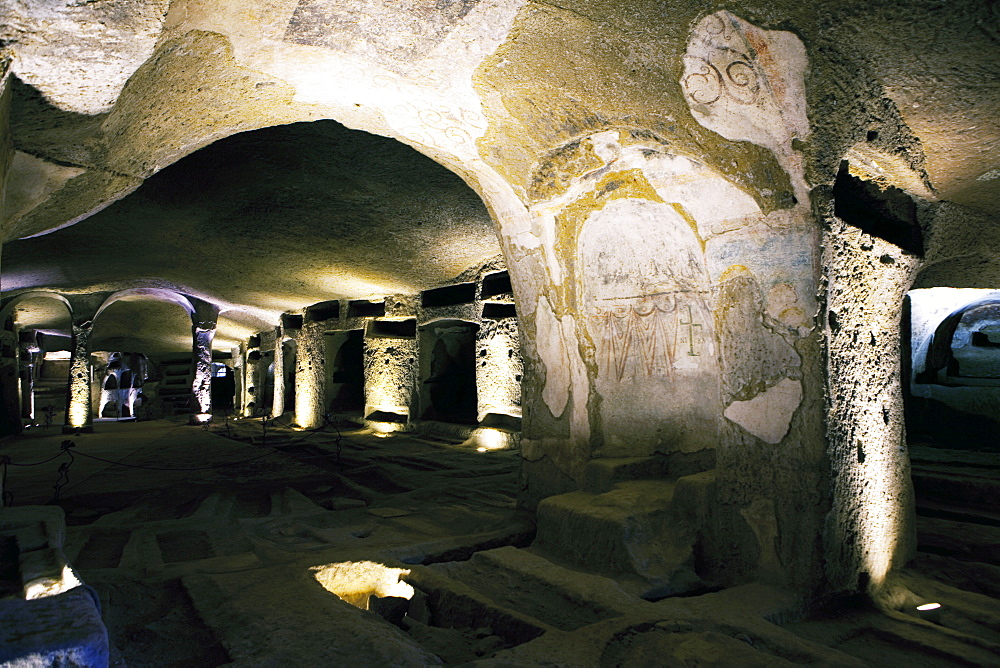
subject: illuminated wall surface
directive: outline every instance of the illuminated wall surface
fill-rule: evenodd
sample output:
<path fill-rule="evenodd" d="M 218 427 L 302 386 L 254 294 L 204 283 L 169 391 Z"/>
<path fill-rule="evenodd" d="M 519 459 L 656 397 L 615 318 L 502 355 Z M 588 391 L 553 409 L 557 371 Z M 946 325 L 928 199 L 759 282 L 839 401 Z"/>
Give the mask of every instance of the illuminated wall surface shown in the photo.
<path fill-rule="evenodd" d="M 302 329 L 297 340 L 298 344 L 295 368 L 295 423 L 304 428 L 315 428 L 323 425 L 323 415 L 326 411 L 325 390 L 325 344 L 323 336 L 323 328 L 317 323 L 307 323 Z M 280 348 L 280 342 L 276 349 Z"/>
<path fill-rule="evenodd" d="M 518 329 L 516 319 L 511 317 L 500 320 L 488 320 L 483 322 L 477 336 L 476 375 L 479 420 L 491 413 L 521 417 L 521 383 L 523 372 Z"/>
<path fill-rule="evenodd" d="M 416 338 L 395 338 L 387 335 L 378 337 L 366 337 L 364 355 L 365 397 L 365 415 L 379 411 L 409 416 L 416 386 L 417 369 L 416 364 Z"/>

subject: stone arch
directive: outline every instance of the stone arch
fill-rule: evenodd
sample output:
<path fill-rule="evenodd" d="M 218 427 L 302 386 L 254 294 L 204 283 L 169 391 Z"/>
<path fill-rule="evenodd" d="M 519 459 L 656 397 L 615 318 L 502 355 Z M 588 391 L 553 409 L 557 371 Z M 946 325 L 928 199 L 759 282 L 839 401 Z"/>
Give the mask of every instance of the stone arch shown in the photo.
<path fill-rule="evenodd" d="M 938 381 L 940 376 L 960 376 L 961 372 L 954 353 L 956 338 L 964 324 L 968 335 L 960 342 L 964 345 L 973 344 L 972 335 L 976 330 L 971 329 L 972 322 L 968 322 L 970 314 L 974 314 L 972 319 L 981 320 L 996 319 L 1000 314 L 1000 295 L 977 298 L 956 308 L 942 319 L 925 345 L 926 349 L 924 369 L 918 374 L 917 382 L 932 383 Z"/>
<path fill-rule="evenodd" d="M 174 303 L 180 306 L 191 316 L 195 313 L 194 306 L 186 296 L 176 291 L 162 288 L 128 288 L 114 293 L 108 296 L 98 309 L 95 315 L 95 321 L 106 308 L 119 301 L 131 297 L 146 297 L 155 300 Z"/>
<path fill-rule="evenodd" d="M 56 300 L 65 305 L 71 320 L 73 316 L 73 309 L 71 304 L 68 299 L 59 293 L 48 291 L 30 291 L 15 295 L 4 301 L 1 309 L 0 307 L 0 322 L 5 322 L 7 318 L 11 316 L 15 307 L 19 304 L 30 299 L 45 298 Z"/>

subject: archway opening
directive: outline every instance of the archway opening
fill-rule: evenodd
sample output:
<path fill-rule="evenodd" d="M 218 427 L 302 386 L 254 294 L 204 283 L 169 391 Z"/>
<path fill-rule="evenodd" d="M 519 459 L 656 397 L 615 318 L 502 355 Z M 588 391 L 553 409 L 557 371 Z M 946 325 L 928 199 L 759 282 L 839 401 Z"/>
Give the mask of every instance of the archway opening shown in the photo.
<path fill-rule="evenodd" d="M 107 376 L 95 374 L 98 379 L 104 380 L 93 412 L 105 418 L 104 402 L 113 401 L 127 410 L 128 417 L 157 418 L 190 413 L 192 373 L 191 319 L 188 311 L 180 302 L 139 293 L 124 295 L 109 303 L 96 316 L 92 329 L 90 348 L 96 371 L 106 371 Z M 116 378 L 117 389 L 106 388 L 111 376 Z M 106 360 L 106 369 L 101 370 L 102 360 Z"/>
<path fill-rule="evenodd" d="M 65 299 L 58 295 L 46 293 L 28 293 L 9 299 L 1 311 L 4 328 L 10 332 L 0 353 L 3 359 L 2 397 L 4 404 L 1 433 L 17 433 L 23 424 L 53 425 L 61 423 L 68 399 L 70 352 L 72 346 L 70 309 Z"/>
<path fill-rule="evenodd" d="M 330 332 L 325 335 L 327 370 L 327 391 L 326 404 L 332 412 L 357 413 L 363 411 L 365 402 L 364 379 L 364 332 L 360 329 Z"/>
<path fill-rule="evenodd" d="M 479 324 L 458 320 L 439 320 L 420 327 L 419 347 L 420 353 L 420 386 L 419 395 L 422 419 L 465 424 L 477 424 L 476 345 Z"/>
<path fill-rule="evenodd" d="M 909 376 L 907 380 L 905 410 L 909 442 L 956 450 L 1000 452 L 1000 290 L 938 287 L 913 290 L 908 295 L 908 330 L 903 333 L 904 343 L 908 345 Z"/>
<path fill-rule="evenodd" d="M 236 385 L 235 376 L 231 368 L 225 364 L 219 363 L 213 363 L 212 368 L 212 376 L 211 385 L 212 403 L 213 409 L 226 411 L 231 410 L 234 406 L 234 401 L 236 390 Z"/>

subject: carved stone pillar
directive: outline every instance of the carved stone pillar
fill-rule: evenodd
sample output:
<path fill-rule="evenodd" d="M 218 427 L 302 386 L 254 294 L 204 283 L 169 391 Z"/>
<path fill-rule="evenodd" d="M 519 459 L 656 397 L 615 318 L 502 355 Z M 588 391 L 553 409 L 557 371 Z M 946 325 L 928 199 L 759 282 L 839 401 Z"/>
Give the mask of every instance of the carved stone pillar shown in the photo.
<path fill-rule="evenodd" d="M 219 310 L 218 306 L 197 300 L 193 300 L 196 312 L 192 314 L 192 349 L 194 370 L 192 388 L 195 412 L 191 418 L 191 424 L 203 424 L 211 420 L 212 414 L 211 390 L 212 386 L 212 348 Z"/>
<path fill-rule="evenodd" d="M 89 341 L 92 331 L 93 320 L 87 319 L 74 322 L 72 328 L 71 359 L 69 373 L 69 388 L 67 406 L 66 421 L 63 432 L 92 431 L 91 386 L 91 375 L 89 355 Z"/>
<path fill-rule="evenodd" d="M 295 374 L 295 423 L 302 428 L 316 428 L 322 424 L 325 407 L 325 346 L 322 323 L 308 321 L 303 324 L 298 340 Z"/>
<path fill-rule="evenodd" d="M 284 333 L 282 325 L 275 328 L 275 338 L 273 364 L 274 371 L 273 376 L 273 391 L 271 417 L 276 418 L 280 417 L 285 411 L 285 375 L 284 370 L 285 366 L 284 353 Z"/>

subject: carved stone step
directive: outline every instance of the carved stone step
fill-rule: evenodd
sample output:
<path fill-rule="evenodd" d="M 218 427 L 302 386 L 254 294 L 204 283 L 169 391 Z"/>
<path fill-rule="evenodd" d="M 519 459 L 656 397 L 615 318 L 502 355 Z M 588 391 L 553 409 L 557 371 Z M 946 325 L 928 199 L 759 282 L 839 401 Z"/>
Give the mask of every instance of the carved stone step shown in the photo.
<path fill-rule="evenodd" d="M 604 574 L 640 577 L 648 586 L 643 595 L 652 599 L 701 589 L 704 585 L 694 570 L 694 549 L 698 528 L 692 520 L 700 515 L 697 509 L 689 507 L 690 500 L 675 504 L 675 493 L 679 485 L 690 487 L 692 480 L 645 480 L 617 483 L 612 490 L 599 494 L 581 491 L 550 497 L 540 502 L 537 512 L 538 533 L 533 547 L 564 561 Z M 709 495 L 685 494 L 690 499 L 707 499 Z M 703 487 L 712 483 L 706 480 L 697 485 Z M 699 474 L 696 481 L 706 476 Z"/>
<path fill-rule="evenodd" d="M 610 491 L 616 483 L 634 480 L 672 478 L 677 478 L 715 468 L 715 452 L 712 448 L 690 453 L 677 452 L 668 454 L 658 454 L 646 457 L 626 458 L 604 458 L 591 460 L 586 466 L 583 485 L 583 490 L 597 495 Z"/>

